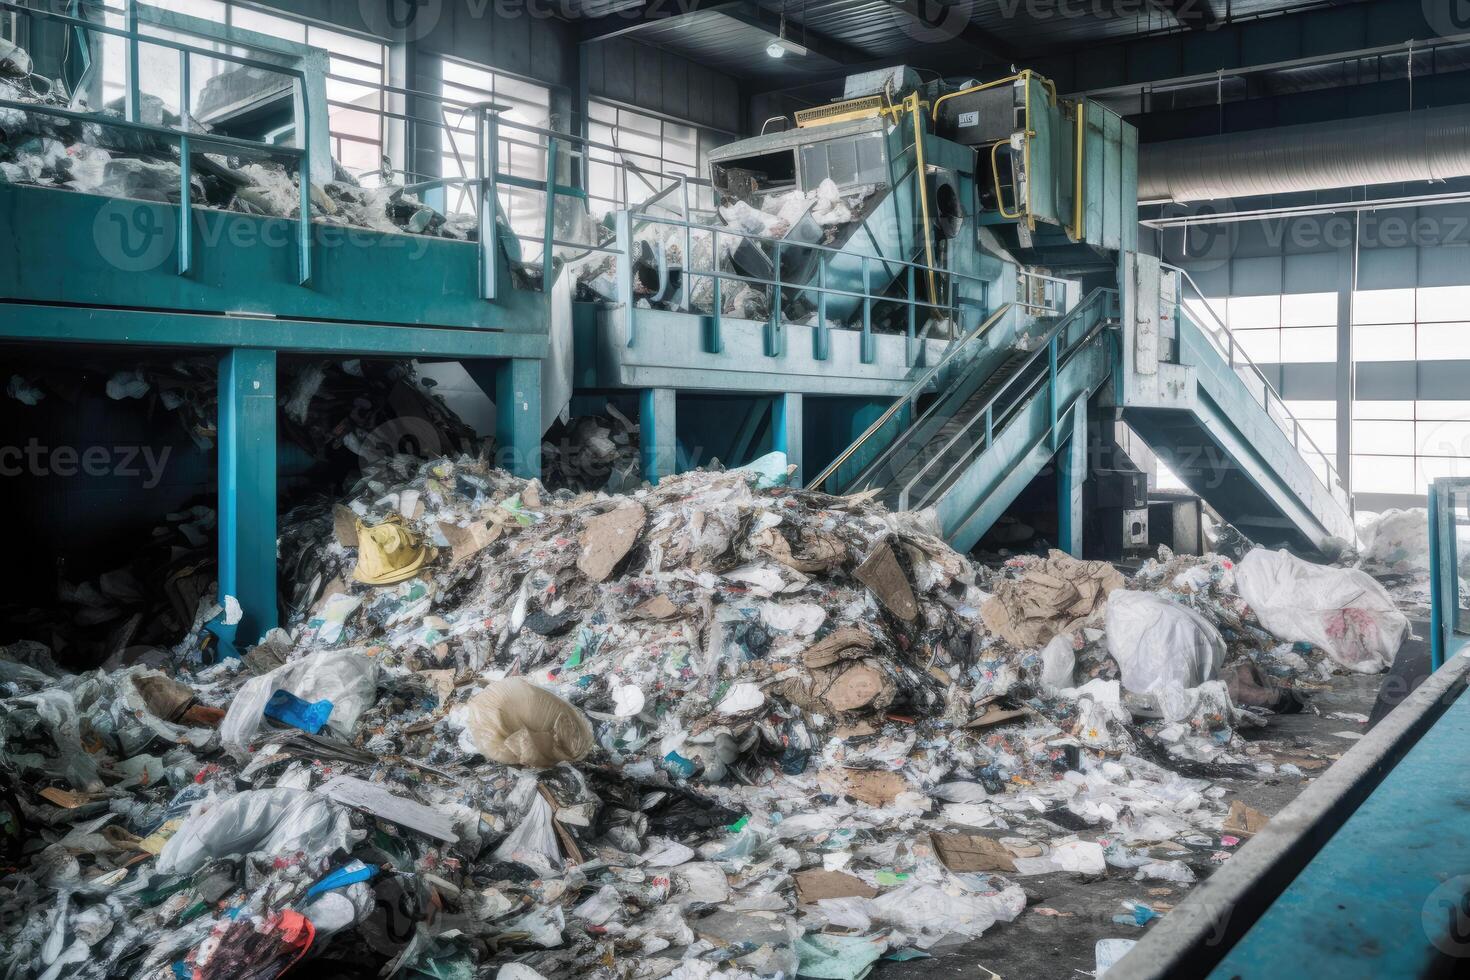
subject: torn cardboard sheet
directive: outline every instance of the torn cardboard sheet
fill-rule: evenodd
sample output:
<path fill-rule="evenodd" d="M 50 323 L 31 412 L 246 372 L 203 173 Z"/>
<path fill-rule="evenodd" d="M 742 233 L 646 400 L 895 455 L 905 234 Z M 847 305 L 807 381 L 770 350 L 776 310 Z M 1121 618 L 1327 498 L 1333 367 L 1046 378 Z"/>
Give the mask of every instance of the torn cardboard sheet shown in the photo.
<path fill-rule="evenodd" d="M 854 897 L 867 899 L 877 897 L 878 891 L 855 876 L 844 872 L 819 869 L 811 869 L 795 873 L 793 877 L 796 886 L 798 903 L 804 905 L 813 904 L 821 900 Z"/>
<path fill-rule="evenodd" d="M 891 538 L 880 543 L 854 573 L 855 578 L 867 587 L 884 607 L 897 618 L 905 622 L 912 622 L 918 617 L 919 607 L 913 589 L 893 547 Z"/>
<path fill-rule="evenodd" d="M 1017 648 L 1030 649 L 1043 646 L 1058 634 L 1074 632 L 1099 617 L 1107 594 L 1126 584 L 1123 575 L 1107 562 L 1079 560 L 1054 549 L 1045 560 L 1029 556 L 1013 560 L 1025 569 L 1020 578 L 1002 581 L 981 608 L 981 615 L 986 627 Z"/>
<path fill-rule="evenodd" d="M 577 563 L 579 570 L 593 582 L 604 582 L 632 549 L 646 522 L 646 512 L 640 505 L 631 504 L 589 520 L 579 539 L 581 550 Z"/>
<path fill-rule="evenodd" d="M 998 841 L 984 836 L 934 832 L 929 835 L 936 852 L 943 864 L 950 870 L 957 873 L 994 872 L 1016 872 L 1016 867 L 1012 855 L 1005 846 Z"/>
<path fill-rule="evenodd" d="M 892 804 L 899 795 L 912 789 L 906 779 L 900 773 L 883 770 L 863 770 L 842 769 L 821 771 L 817 778 L 823 791 L 835 795 L 848 796 L 874 807 L 882 807 Z"/>
<path fill-rule="evenodd" d="M 1245 804 L 1238 799 L 1232 802 L 1222 827 L 1224 832 L 1238 837 L 1252 837 L 1266 827 L 1269 820 L 1267 815 Z"/>

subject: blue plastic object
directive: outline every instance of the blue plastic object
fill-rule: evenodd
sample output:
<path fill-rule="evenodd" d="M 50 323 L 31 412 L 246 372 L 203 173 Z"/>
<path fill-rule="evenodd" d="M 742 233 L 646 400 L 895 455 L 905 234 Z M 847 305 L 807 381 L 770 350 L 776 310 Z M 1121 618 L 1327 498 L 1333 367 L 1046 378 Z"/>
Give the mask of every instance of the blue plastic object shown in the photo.
<path fill-rule="evenodd" d="M 330 872 L 309 888 L 305 894 L 305 899 L 309 900 L 324 892 L 346 887 L 355 883 L 371 880 L 379 872 L 377 867 L 367 865 L 360 861 L 354 861 Z"/>
<path fill-rule="evenodd" d="M 317 734 L 325 727 L 330 717 L 333 706 L 332 701 L 324 699 L 316 702 L 308 702 L 284 690 L 278 690 L 273 693 L 264 710 L 265 717 L 277 722 L 297 728 L 310 734 Z"/>

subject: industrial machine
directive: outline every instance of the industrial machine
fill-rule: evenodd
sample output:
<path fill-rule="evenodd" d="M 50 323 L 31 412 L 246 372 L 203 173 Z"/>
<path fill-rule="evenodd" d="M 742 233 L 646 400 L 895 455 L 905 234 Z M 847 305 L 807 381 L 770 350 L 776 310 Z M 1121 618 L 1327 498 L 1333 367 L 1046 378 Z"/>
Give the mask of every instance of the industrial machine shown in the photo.
<path fill-rule="evenodd" d="M 190 187 L 207 154 L 284 159 L 298 179 L 291 208 L 273 216 L 217 210 L 187 194 L 141 201 L 20 184 L 0 184 L 0 213 L 23 248 L 0 262 L 8 341 L 171 346 L 219 356 L 221 588 L 241 599 L 249 633 L 274 624 L 275 360 L 278 353 L 321 352 L 460 361 L 498 406 L 497 437 L 507 468 L 537 474 L 542 436 L 559 414 L 595 412 L 612 401 L 639 418 L 643 476 L 651 481 L 714 459 L 736 465 L 775 448 L 797 467 L 796 482 L 832 493 L 872 490 L 896 508 L 933 508 L 947 539 L 971 549 L 1022 495 L 1054 499 L 1053 544 L 1082 553 L 1091 420 L 1105 412 L 1129 426 L 1224 517 L 1261 542 L 1315 549 L 1352 535 L 1350 511 L 1334 472 L 1221 324 L 1194 322 L 1179 307 L 1189 279 L 1137 250 L 1137 132 L 1101 104 L 1061 98 L 1050 81 L 1028 70 L 993 79 L 925 80 L 906 67 L 853 76 L 840 100 L 799 113 L 790 128 L 719 147 L 706 177 L 665 177 L 663 194 L 610 215 L 605 229 L 590 222 L 576 160 L 618 148 L 500 118 L 494 105 L 463 106 L 477 133 L 462 155 L 465 173 L 415 181 L 406 194 L 460 184 L 475 208 L 455 237 L 406 238 L 390 228 L 343 235 L 312 216 L 312 193 L 334 180 L 325 115 L 325 52 L 136 3 L 124 27 L 0 2 L 0 7 L 78 35 L 109 34 L 130 54 L 147 45 L 177 53 L 185 92 L 191 59 L 229 62 L 235 72 L 207 89 L 209 103 L 184 109 L 193 126 L 147 117 L 131 72 L 120 118 L 52 101 L 0 100 L 5 110 L 69 125 L 116 127 L 178 164 L 176 187 Z M 1147 501 L 1138 502 L 1137 476 L 1120 475 L 1109 500 L 1119 550 L 1148 541 Z M 497 146 L 509 130 L 543 148 L 542 178 L 508 173 Z M 541 201 L 545 222 L 509 221 L 509 193 Z"/>

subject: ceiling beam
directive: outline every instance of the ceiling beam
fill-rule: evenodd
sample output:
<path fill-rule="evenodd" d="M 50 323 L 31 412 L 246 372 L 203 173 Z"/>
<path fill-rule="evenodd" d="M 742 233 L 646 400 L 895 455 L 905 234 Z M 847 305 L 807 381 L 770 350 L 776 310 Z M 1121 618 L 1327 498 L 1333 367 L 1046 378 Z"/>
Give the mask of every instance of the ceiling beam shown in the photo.
<path fill-rule="evenodd" d="M 1415 0 L 1367 0 L 1324 8 L 1218 23 L 1212 30 L 1193 30 L 1091 43 L 1063 52 L 1028 59 L 1026 65 L 1055 80 L 1059 90 L 1068 94 L 1129 94 L 1156 86 L 1215 80 L 1218 71 L 1237 74 L 1300 66 L 1348 57 L 1402 51 L 1409 41 L 1430 43 L 1470 38 L 1470 30 L 1446 17 L 1442 23 L 1430 17 L 1442 4 Z"/>
<path fill-rule="evenodd" d="M 635 34 L 651 26 L 700 13 L 717 12 L 726 13 L 747 6 L 746 0 L 645 0 L 618 11 L 600 16 L 580 19 L 580 41 L 585 42 L 596 42 Z"/>
<path fill-rule="evenodd" d="M 979 27 L 971 22 L 968 3 L 944 3 L 939 0 L 887 0 L 892 10 L 908 19 L 915 33 L 914 40 L 921 43 L 941 43 L 945 41 L 959 41 L 975 50 L 988 60 L 1005 65 L 1014 61 L 1016 52 L 1009 42 L 992 32 Z"/>

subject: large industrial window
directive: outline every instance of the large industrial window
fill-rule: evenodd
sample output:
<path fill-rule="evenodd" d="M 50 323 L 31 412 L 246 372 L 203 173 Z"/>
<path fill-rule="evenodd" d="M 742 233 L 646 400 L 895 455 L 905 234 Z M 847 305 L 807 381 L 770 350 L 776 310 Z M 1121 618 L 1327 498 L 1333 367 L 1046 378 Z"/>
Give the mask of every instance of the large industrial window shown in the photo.
<path fill-rule="evenodd" d="M 541 129 L 549 129 L 550 89 L 466 62 L 443 59 L 442 64 L 445 129 L 441 143 L 443 177 L 475 177 L 475 113 L 468 107 L 487 102 L 501 107 L 500 120 Z M 546 137 L 509 126 L 501 127 L 497 143 L 499 172 L 540 182 L 546 178 Z M 544 192 L 500 186 L 501 203 L 516 234 L 540 238 L 544 231 Z M 446 205 L 449 211 L 466 213 L 472 210 L 472 192 L 463 184 L 447 188 Z"/>
<path fill-rule="evenodd" d="M 701 177 L 705 155 L 720 142 L 698 127 L 633 111 L 606 102 L 592 101 L 589 110 L 589 138 L 595 143 L 616 147 L 618 152 L 593 148 L 589 164 L 589 206 L 595 218 L 630 205 L 642 204 L 677 185 L 677 175 Z M 696 208 L 712 208 L 714 203 L 709 189 L 691 184 L 691 205 Z M 677 211 L 679 202 L 670 202 Z"/>
<path fill-rule="evenodd" d="M 1352 432 L 1354 492 L 1411 495 L 1425 494 L 1430 480 L 1448 476 L 1470 476 L 1470 401 L 1406 399 L 1400 400 L 1367 400 L 1354 402 Z M 1470 287 L 1458 286 L 1357 291 L 1353 301 L 1353 342 L 1355 363 L 1406 361 L 1470 360 Z M 1417 395 L 1411 388 L 1404 395 Z"/>
<path fill-rule="evenodd" d="M 1334 362 L 1337 355 L 1336 329 L 1337 315 L 1337 296 L 1334 292 L 1277 294 L 1258 296 L 1240 296 L 1212 300 L 1211 307 L 1223 318 L 1242 349 L 1250 359 L 1258 364 Z"/>
<path fill-rule="evenodd" d="M 152 5 L 195 17 L 326 50 L 330 54 L 326 90 L 332 155 L 350 172 L 371 184 L 376 181 L 386 143 L 384 87 L 387 83 L 387 47 L 379 41 L 334 30 L 276 13 L 222 0 L 163 0 Z M 143 92 L 157 97 L 165 110 L 177 114 L 178 57 L 175 51 L 145 44 L 139 50 Z M 126 46 L 121 38 L 109 37 L 103 41 L 103 104 L 121 101 L 126 87 Z M 191 61 L 191 98 L 196 108 L 209 78 L 231 68 L 228 62 Z M 184 36 L 156 28 L 145 28 L 146 32 L 183 41 L 197 47 L 218 47 L 195 36 Z M 106 19 L 111 26 L 124 26 L 123 16 L 109 13 Z M 289 86 L 289 80 L 282 76 L 282 86 Z"/>

